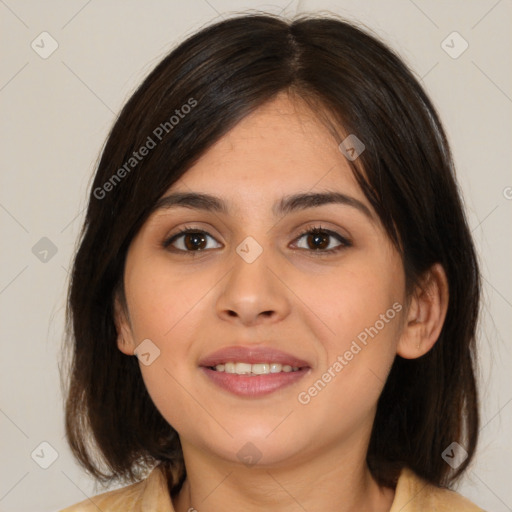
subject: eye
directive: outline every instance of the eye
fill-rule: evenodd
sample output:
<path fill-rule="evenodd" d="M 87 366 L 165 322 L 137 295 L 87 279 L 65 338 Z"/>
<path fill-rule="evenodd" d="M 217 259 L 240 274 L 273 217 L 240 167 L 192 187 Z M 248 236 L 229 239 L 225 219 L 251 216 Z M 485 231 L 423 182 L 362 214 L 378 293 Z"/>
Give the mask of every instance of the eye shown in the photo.
<path fill-rule="evenodd" d="M 209 249 L 218 248 L 222 246 L 214 238 L 205 231 L 193 228 L 185 228 L 167 239 L 163 244 L 164 248 L 170 248 L 172 245 L 172 250 L 187 252 L 198 252 Z M 210 239 L 216 244 L 212 247 L 207 245 Z"/>
<path fill-rule="evenodd" d="M 338 233 L 318 226 L 318 227 L 309 228 L 300 235 L 296 240 L 300 241 L 296 245 L 298 248 L 320 253 L 333 253 L 352 245 L 350 241 Z"/>
<path fill-rule="evenodd" d="M 300 249 L 322 254 L 333 253 L 352 245 L 350 241 L 337 232 L 319 226 L 309 228 L 296 238 L 295 246 Z M 192 253 L 223 247 L 210 234 L 203 230 L 191 227 L 187 227 L 174 234 L 163 242 L 163 247 L 177 252 Z"/>

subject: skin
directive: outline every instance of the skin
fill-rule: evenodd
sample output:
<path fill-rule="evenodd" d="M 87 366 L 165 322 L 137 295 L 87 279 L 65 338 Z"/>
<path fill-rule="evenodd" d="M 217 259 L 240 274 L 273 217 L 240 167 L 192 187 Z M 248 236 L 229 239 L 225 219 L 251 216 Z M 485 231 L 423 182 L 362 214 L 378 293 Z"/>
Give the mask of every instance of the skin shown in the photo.
<path fill-rule="evenodd" d="M 224 510 L 319 511 L 389 511 L 395 490 L 378 486 L 364 462 L 378 400 L 396 353 L 406 358 L 420 357 L 434 345 L 446 314 L 448 292 L 443 268 L 434 266 L 410 298 L 405 295 L 405 279 L 402 260 L 357 184 L 345 158 L 330 134 L 305 105 L 281 94 L 243 120 L 213 146 L 164 196 L 171 192 L 204 192 L 221 198 L 229 205 L 227 214 L 183 207 L 157 210 L 144 225 L 129 248 L 125 270 L 126 310 L 117 303 L 118 349 L 130 356 L 142 341 L 149 338 L 161 353 L 150 365 L 139 364 L 146 387 L 158 410 L 180 435 L 188 477 L 173 505 L 178 512 L 184 512 L 193 507 L 200 512 Z M 272 346 L 308 361 L 312 370 L 297 383 L 261 398 L 241 398 L 215 386 L 198 368 L 200 359 L 225 346 Z M 403 308 L 306 406 L 298 401 L 298 393 L 308 390 L 351 345 L 352 341 L 397 303 Z M 362 202 L 372 214 L 371 218 L 350 205 L 328 204 L 275 217 L 271 207 L 284 196 L 296 193 L 338 191 Z M 209 234 L 204 250 L 184 252 L 186 236 L 174 241 L 174 245 L 164 249 L 162 242 L 186 226 Z M 330 248 L 341 247 L 336 253 L 323 253 L 307 235 L 298 238 L 304 230 L 320 226 L 351 240 L 347 247 L 333 236 L 326 238 Z M 249 264 L 234 251 L 248 235 L 256 240 L 264 252 Z M 256 464 L 246 467 L 236 454 L 249 441 L 262 456 Z"/>

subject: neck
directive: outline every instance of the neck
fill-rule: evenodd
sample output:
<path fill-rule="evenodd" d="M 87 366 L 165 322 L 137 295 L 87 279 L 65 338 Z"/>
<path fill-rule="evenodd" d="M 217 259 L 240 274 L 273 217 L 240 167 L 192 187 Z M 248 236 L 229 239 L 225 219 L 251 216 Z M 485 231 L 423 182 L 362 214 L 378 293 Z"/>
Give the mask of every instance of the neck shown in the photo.
<path fill-rule="evenodd" d="M 210 456 L 183 442 L 183 450 L 188 476 L 174 502 L 175 512 L 204 512 L 240 510 L 251 512 L 264 510 L 272 512 L 288 512 L 300 510 L 330 512 L 354 512 L 362 510 L 374 512 L 389 512 L 394 496 L 394 490 L 379 486 L 372 476 L 365 462 L 365 446 L 352 446 L 348 451 L 329 447 L 322 453 L 304 454 L 301 461 L 296 457 L 291 461 L 277 465 L 260 466 L 256 465 L 248 467 L 242 464 Z"/>

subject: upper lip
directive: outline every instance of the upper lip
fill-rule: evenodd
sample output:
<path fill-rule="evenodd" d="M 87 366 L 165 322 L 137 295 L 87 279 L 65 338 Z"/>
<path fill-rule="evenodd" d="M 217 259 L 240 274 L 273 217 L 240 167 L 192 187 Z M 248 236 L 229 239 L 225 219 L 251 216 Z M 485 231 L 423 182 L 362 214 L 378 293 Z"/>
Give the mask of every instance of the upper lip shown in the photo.
<path fill-rule="evenodd" d="M 278 363 L 284 365 L 289 365 L 293 367 L 310 367 L 308 362 L 277 349 L 266 346 L 249 347 L 239 346 L 229 346 L 221 349 L 212 353 L 200 360 L 199 366 L 206 367 L 214 367 L 219 364 L 223 364 L 227 362 L 243 362 L 251 364 L 264 363 Z"/>

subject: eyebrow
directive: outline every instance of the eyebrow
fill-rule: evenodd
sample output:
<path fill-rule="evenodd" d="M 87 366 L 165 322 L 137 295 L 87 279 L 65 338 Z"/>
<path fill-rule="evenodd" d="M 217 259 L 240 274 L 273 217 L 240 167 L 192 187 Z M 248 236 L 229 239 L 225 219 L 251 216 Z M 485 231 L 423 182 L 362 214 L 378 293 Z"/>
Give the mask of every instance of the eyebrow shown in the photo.
<path fill-rule="evenodd" d="M 325 192 L 321 193 L 302 193 L 293 195 L 285 196 L 273 206 L 272 211 L 275 216 L 285 215 L 293 212 L 330 204 L 341 204 L 355 208 L 366 216 L 372 221 L 375 221 L 374 216 L 368 207 L 360 201 L 350 196 L 337 192 Z M 209 194 L 194 192 L 175 192 L 161 198 L 157 202 L 152 210 L 154 212 L 161 209 L 170 209 L 174 207 L 182 207 L 218 213 L 228 214 L 229 210 L 227 203 L 223 200 L 215 196 Z"/>

